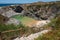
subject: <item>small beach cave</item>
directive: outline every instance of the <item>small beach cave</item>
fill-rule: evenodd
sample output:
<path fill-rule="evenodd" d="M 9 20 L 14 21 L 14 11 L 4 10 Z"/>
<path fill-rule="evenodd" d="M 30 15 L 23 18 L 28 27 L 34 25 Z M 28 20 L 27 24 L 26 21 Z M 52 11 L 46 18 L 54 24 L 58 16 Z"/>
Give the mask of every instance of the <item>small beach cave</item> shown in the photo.
<path fill-rule="evenodd" d="M 21 13 L 23 10 L 24 9 L 20 6 L 16 6 L 15 10 L 14 11 L 18 13 Z"/>
<path fill-rule="evenodd" d="M 47 20 L 49 18 L 43 17 L 39 17 L 43 20 Z"/>

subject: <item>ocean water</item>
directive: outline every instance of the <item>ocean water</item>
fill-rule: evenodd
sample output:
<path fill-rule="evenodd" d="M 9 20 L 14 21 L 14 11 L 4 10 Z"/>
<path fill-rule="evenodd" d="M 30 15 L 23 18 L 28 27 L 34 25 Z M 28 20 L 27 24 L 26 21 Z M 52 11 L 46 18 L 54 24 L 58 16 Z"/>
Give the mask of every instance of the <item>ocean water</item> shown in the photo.
<path fill-rule="evenodd" d="M 16 5 L 18 4 L 0 4 L 0 7 L 5 6 Z"/>
<path fill-rule="evenodd" d="M 0 4 L 0 8 L 1 6 L 5 6 L 14 5 L 12 4 Z"/>

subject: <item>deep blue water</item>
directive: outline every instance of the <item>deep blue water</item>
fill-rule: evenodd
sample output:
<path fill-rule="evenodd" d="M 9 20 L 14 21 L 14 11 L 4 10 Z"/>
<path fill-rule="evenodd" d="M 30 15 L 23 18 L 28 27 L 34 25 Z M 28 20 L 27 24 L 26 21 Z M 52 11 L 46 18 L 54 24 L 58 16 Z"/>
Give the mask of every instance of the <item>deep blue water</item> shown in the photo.
<path fill-rule="evenodd" d="M 12 5 L 14 4 L 0 4 L 0 6 L 7 6 Z"/>
<path fill-rule="evenodd" d="M 17 4 L 0 4 L 0 7 L 5 6 L 15 5 Z"/>

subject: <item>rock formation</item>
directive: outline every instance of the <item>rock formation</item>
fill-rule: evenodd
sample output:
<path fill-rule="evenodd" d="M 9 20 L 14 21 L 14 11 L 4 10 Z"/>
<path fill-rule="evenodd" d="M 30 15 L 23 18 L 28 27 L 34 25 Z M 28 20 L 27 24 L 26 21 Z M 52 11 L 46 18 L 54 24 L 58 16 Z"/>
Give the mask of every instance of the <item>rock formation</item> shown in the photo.
<path fill-rule="evenodd" d="M 9 18 L 2 15 L 0 15 L 0 24 L 3 23 L 7 22 L 9 19 Z"/>
<path fill-rule="evenodd" d="M 59 1 L 55 2 L 39 2 L 27 4 L 16 5 L 12 6 L 5 6 L 1 8 L 0 9 L 0 13 L 1 15 L 11 18 L 9 17 L 16 15 L 14 14 L 18 15 L 17 14 L 24 16 L 30 17 L 35 19 L 38 20 L 49 20 L 55 18 L 60 15 L 60 1 L 58 2 Z"/>

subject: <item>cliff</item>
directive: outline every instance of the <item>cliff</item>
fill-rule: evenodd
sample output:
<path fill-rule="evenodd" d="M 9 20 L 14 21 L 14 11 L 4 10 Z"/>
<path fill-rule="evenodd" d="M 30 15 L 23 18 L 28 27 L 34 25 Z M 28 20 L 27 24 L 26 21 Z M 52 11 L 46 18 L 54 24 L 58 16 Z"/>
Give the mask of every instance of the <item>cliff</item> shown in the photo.
<path fill-rule="evenodd" d="M 20 13 L 22 16 L 27 16 L 38 20 L 48 20 L 49 19 L 55 18 L 60 15 L 60 1 L 57 1 L 57 2 L 36 2 L 36 3 L 29 3 L 29 4 L 20 4 L 20 5 L 19 4 L 18 5 L 4 6 L 4 7 L 0 8 L 0 14 L 5 15 L 6 16 L 6 14 L 9 15 L 8 13 L 10 13 L 10 11 L 14 11 L 11 14 L 13 16 L 12 14 Z M 9 12 L 7 13 L 7 12 Z"/>

